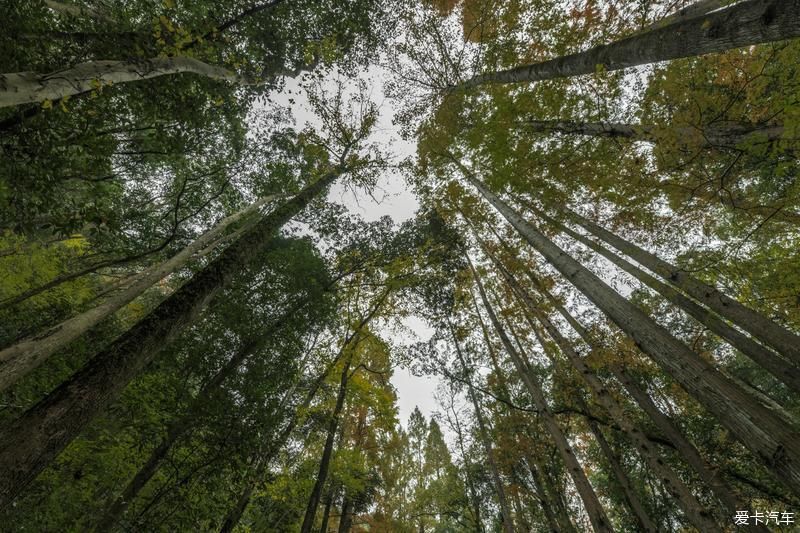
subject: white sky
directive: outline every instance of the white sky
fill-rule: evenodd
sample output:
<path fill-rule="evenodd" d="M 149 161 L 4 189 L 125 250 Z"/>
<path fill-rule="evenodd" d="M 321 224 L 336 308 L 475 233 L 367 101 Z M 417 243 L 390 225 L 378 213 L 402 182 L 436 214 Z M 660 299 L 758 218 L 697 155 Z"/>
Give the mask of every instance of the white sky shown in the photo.
<path fill-rule="evenodd" d="M 397 225 L 413 217 L 419 206 L 417 199 L 409 190 L 399 172 L 389 170 L 381 176 L 372 196 L 362 192 L 354 194 L 339 184 L 333 186 L 328 197 L 329 201 L 340 203 L 370 222 L 388 214 Z M 380 144 L 384 151 L 396 163 L 414 154 L 416 145 L 400 138 L 397 127 L 392 124 L 393 113 L 392 102 L 383 96 L 383 84 L 386 74 L 380 67 L 373 66 L 360 77 L 369 84 L 372 101 L 380 107 L 380 117 L 371 140 Z M 403 368 L 395 368 L 391 382 L 397 388 L 399 419 L 404 426 L 415 406 L 427 417 L 438 407 L 433 395 L 437 382 L 436 378 L 416 377 Z M 317 122 L 309 108 L 306 96 L 296 80 L 289 79 L 283 92 L 270 95 L 273 102 L 291 108 L 298 128 L 308 123 L 316 126 Z M 416 341 L 429 339 L 433 331 L 418 317 L 411 316 L 403 320 L 399 328 L 386 328 L 380 333 L 395 344 L 409 344 Z M 336 83 L 336 76 L 332 76 L 324 87 L 332 91 Z M 295 103 L 289 102 L 290 97 Z"/>

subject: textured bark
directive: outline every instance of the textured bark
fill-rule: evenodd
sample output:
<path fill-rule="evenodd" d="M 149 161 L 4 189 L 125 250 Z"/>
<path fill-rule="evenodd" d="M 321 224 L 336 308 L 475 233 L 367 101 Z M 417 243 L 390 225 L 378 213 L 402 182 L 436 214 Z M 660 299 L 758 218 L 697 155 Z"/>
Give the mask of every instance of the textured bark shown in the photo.
<path fill-rule="evenodd" d="M 631 481 L 597 423 L 588 418 L 587 423 L 599 446 L 603 455 L 606 459 L 615 478 L 624 496 L 625 502 L 635 519 L 638 525 L 639 531 L 650 532 L 658 532 L 659 528 L 653 522 L 648 515 Z"/>
<path fill-rule="evenodd" d="M 526 203 L 538 216 L 559 230 L 598 253 L 657 292 L 691 316 L 710 330 L 729 342 L 734 347 L 796 392 L 800 393 L 800 368 L 785 360 L 769 349 L 729 325 L 715 314 L 666 284 L 645 272 L 623 258 L 585 236 L 578 233 L 532 206 Z"/>
<path fill-rule="evenodd" d="M 646 31 L 656 29 L 670 24 L 706 14 L 710 12 L 724 7 L 730 3 L 729 0 L 699 0 L 659 20 L 642 30 Z"/>
<path fill-rule="evenodd" d="M 581 52 L 539 63 L 519 66 L 511 69 L 477 75 L 457 87 L 468 88 L 488 83 L 509 83 L 530 82 L 595 73 L 600 68 L 610 71 L 667 60 L 701 55 L 758 44 L 800 37 L 800 0 L 746 0 L 724 10 L 675 22 L 662 27 Z"/>
<path fill-rule="evenodd" d="M 492 445 L 488 433 L 485 420 L 483 416 L 482 410 L 476 396 L 471 380 L 468 380 L 468 395 L 473 406 L 475 413 L 478 426 L 478 433 L 487 456 L 488 464 L 497 495 L 501 511 L 503 529 L 508 533 L 514 533 L 514 528 L 513 521 L 507 497 L 502 481 Z M 468 376 L 468 369 L 454 331 L 451 325 L 451 334 L 459 361 L 463 372 Z"/>
<path fill-rule="evenodd" d="M 0 351 L 0 391 L 3 391 L 43 363 L 51 356 L 134 300 L 159 281 L 181 268 L 192 258 L 205 256 L 213 250 L 226 230 L 251 215 L 274 197 L 270 196 L 262 199 L 242 210 L 224 219 L 168 260 L 150 267 L 136 277 L 126 288 L 111 295 L 92 308 L 66 320 L 38 334 L 28 338 Z"/>
<path fill-rule="evenodd" d="M 675 448 L 686 463 L 697 473 L 700 478 L 711 490 L 715 496 L 723 505 L 729 516 L 734 516 L 736 510 L 745 509 L 750 504 L 740 501 L 731 491 L 728 485 L 717 469 L 711 465 L 704 459 L 696 448 L 683 434 L 670 418 L 659 410 L 647 392 L 621 366 L 610 366 L 611 372 L 664 436 Z M 537 279 L 532 279 L 538 290 L 565 319 L 587 345 L 591 348 L 595 349 L 595 341 L 589 332 Z M 763 527 L 756 531 L 766 531 Z"/>
<path fill-rule="evenodd" d="M 796 364 L 800 364 L 800 336 L 787 330 L 761 314 L 747 307 L 694 277 L 643 249 L 603 228 L 597 224 L 571 211 L 566 210 L 567 215 L 591 233 L 613 247 L 624 253 L 637 262 L 660 276 L 668 282 L 751 334 L 757 339 L 773 348 L 780 354 Z"/>
<path fill-rule="evenodd" d="M 125 83 L 180 73 L 190 73 L 217 80 L 227 81 L 242 85 L 253 85 L 254 81 L 241 76 L 227 69 L 205 63 L 191 57 L 178 56 L 174 57 L 158 57 L 137 61 L 99 60 L 81 63 L 69 68 L 47 74 L 27 72 L 0 74 L 0 108 L 29 103 L 51 101 L 95 90 L 103 86 Z"/>
<path fill-rule="evenodd" d="M 193 322 L 197 315 L 236 274 L 253 262 L 268 245 L 276 231 L 306 207 L 311 200 L 323 194 L 342 171 L 338 170 L 325 175 L 269 214 L 152 311 L 110 345 L 97 354 L 81 369 L 7 427 L 0 437 L 0 506 L 7 504 L 29 484 L 80 432 L 97 413 L 115 400 L 130 381 L 168 344 Z"/>
<path fill-rule="evenodd" d="M 707 147 L 734 148 L 749 140 L 758 141 L 774 141 L 783 137 L 784 129 L 783 125 L 749 124 L 719 121 L 701 127 L 685 126 L 669 128 L 679 144 L 688 144 L 690 139 L 697 138 L 701 140 L 700 144 Z M 651 143 L 657 143 L 665 137 L 659 134 L 660 128 L 654 125 L 605 122 L 587 123 L 555 120 L 551 121 L 527 120 L 522 123 L 531 131 L 544 134 L 560 134 L 612 138 L 623 138 Z"/>
<path fill-rule="evenodd" d="M 557 270 L 582 293 L 599 308 L 648 355 L 714 416 L 786 485 L 800 494 L 800 443 L 796 438 L 797 430 L 786 423 L 782 418 L 763 406 L 745 391 L 657 324 L 635 305 L 624 298 L 547 238 L 467 171 L 465 176 L 520 234 L 530 244 Z"/>
<path fill-rule="evenodd" d="M 80 6 L 68 4 L 53 0 L 45 0 L 44 2 L 47 7 L 53 11 L 60 14 L 78 18 L 85 17 L 89 17 L 105 23 L 117 23 L 111 17 L 99 10 L 90 8 L 85 6 Z"/>
<path fill-rule="evenodd" d="M 608 412 L 637 452 L 648 466 L 659 478 L 666 491 L 674 498 L 683 512 L 692 524 L 700 531 L 721 531 L 712 516 L 696 498 L 674 471 L 659 455 L 659 451 L 630 419 L 619 404 L 592 370 L 574 349 L 545 314 L 500 262 L 484 248 L 486 252 L 498 267 L 509 286 L 527 311 L 541 324 L 577 373 L 587 386 L 596 402 Z M 551 353 L 536 324 L 531 323 L 532 328 L 546 355 L 557 365 L 557 359 Z M 655 531 L 655 527 L 649 517 L 645 517 L 649 525 L 648 531 Z"/>
<path fill-rule="evenodd" d="M 554 530 L 567 533 L 577 533 L 577 530 L 570 519 L 571 514 L 568 510 L 562 497 L 561 493 L 554 483 L 552 483 L 543 466 L 537 457 L 532 454 L 526 457 L 526 461 L 536 488 L 540 502 L 543 502 L 543 509 L 550 524 L 555 524 Z"/>
<path fill-rule="evenodd" d="M 489 301 L 479 277 L 470 262 L 472 271 L 481 299 L 493 326 L 502 343 L 512 360 L 529 392 L 540 417 L 551 436 L 568 471 L 572 477 L 595 532 L 612 532 L 613 528 L 585 473 L 548 405 L 538 380 L 529 370 L 527 361 L 521 355 L 513 345 L 496 315 Z"/>
<path fill-rule="evenodd" d="M 335 437 L 339 423 L 339 418 L 345 402 L 349 377 L 350 366 L 352 362 L 352 353 L 346 360 L 341 375 L 335 406 L 328 424 L 326 440 L 324 446 L 317 477 L 309 499 L 301 529 L 301 533 L 311 533 L 316 513 L 320 500 L 323 487 L 326 481 L 332 457 Z"/>

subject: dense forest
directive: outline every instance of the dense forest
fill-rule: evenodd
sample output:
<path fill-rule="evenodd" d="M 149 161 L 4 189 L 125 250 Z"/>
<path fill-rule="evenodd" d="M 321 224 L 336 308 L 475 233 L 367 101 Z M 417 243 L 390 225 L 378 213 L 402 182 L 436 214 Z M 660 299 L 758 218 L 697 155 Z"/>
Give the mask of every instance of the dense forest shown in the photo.
<path fill-rule="evenodd" d="M 210 531 L 231 532 L 659 532 L 796 531 L 800 525 L 800 80 L 800 0 L 2 0 L 0 41 L 0 530 L 12 532 Z M 392 220 L 379 197 L 387 190 L 401 191 L 410 216 Z M 396 384 L 398 370 L 436 383 L 434 393 Z M 437 407 L 400 414 L 398 395 Z"/>

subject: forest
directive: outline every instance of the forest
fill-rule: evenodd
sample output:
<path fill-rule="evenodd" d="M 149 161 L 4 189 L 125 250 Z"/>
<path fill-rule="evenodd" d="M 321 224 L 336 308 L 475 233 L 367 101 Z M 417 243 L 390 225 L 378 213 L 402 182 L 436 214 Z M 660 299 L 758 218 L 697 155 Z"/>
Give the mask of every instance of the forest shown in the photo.
<path fill-rule="evenodd" d="M 0 42 L 0 532 L 330 532 L 441 533 L 798 531 L 800 519 L 800 0 L 2 0 Z"/>

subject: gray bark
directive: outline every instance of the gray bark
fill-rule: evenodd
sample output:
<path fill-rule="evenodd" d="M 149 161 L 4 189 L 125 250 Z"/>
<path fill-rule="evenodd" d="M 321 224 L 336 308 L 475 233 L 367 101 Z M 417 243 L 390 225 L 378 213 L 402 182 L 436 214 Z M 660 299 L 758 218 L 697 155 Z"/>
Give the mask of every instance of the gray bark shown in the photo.
<path fill-rule="evenodd" d="M 767 466 L 786 485 L 800 494 L 800 443 L 797 439 L 797 430 L 785 423 L 783 419 L 760 404 L 754 398 L 675 338 L 665 329 L 657 324 L 635 305 L 624 298 L 556 245 L 488 189 L 464 168 L 466 177 L 521 235 L 530 244 L 562 275 L 597 306 L 648 355 L 709 411 L 743 444 Z"/>
<path fill-rule="evenodd" d="M 518 371 L 544 424 L 551 436 L 563 461 L 575 484 L 594 530 L 599 533 L 613 531 L 612 525 L 607 516 L 582 467 L 548 405 L 540 384 L 527 366 L 528 362 L 513 345 L 496 315 L 489 301 L 479 277 L 470 262 L 472 273 L 482 301 L 496 332 Z"/>
<path fill-rule="evenodd" d="M 747 124 L 735 122 L 718 121 L 704 126 L 677 126 L 669 128 L 680 144 L 688 144 L 691 138 L 701 138 L 701 144 L 707 147 L 734 148 L 749 140 L 758 141 L 777 141 L 784 135 L 784 126 L 779 124 Z M 657 144 L 665 136 L 659 134 L 660 128 L 654 125 L 607 122 L 582 123 L 573 121 L 555 120 L 525 120 L 522 124 L 534 133 L 550 134 L 557 133 L 561 134 L 611 138 L 621 138 Z"/>
<path fill-rule="evenodd" d="M 578 233 L 533 206 L 526 204 L 541 218 L 564 233 L 598 253 L 657 292 L 691 316 L 710 330 L 729 342 L 734 347 L 796 392 L 800 393 L 800 369 L 726 323 L 716 315 L 676 290 L 655 278 L 606 248 Z"/>
<path fill-rule="evenodd" d="M 479 74 L 461 84 L 456 88 L 468 88 L 490 83 L 509 83 L 532 82 L 594 73 L 600 68 L 610 71 L 667 60 L 701 55 L 758 44 L 800 37 L 800 0 L 746 0 L 726 9 L 684 20 L 680 20 L 662 27 L 581 52 L 539 63 L 524 65 L 506 70 Z"/>
<path fill-rule="evenodd" d="M 626 504 L 637 522 L 640 531 L 651 532 L 657 532 L 660 530 L 653 521 L 649 517 L 629 477 L 616 454 L 609 444 L 597 423 L 591 419 L 587 419 L 587 423 L 599 446 L 603 455 L 608 463 L 610 468 L 622 491 Z"/>
<path fill-rule="evenodd" d="M 0 436 L 0 507 L 7 504 L 29 484 L 80 432 L 97 413 L 115 400 L 130 381 L 170 342 L 189 326 L 210 301 L 231 281 L 234 275 L 253 262 L 268 245 L 276 231 L 306 207 L 311 200 L 323 194 L 343 170 L 338 168 L 322 177 L 266 216 L 179 289 L 110 345 L 98 353 L 79 371 L 9 425 Z"/>
<path fill-rule="evenodd" d="M 696 472 L 703 483 L 710 488 L 713 494 L 720 502 L 729 516 L 735 515 L 736 510 L 745 509 L 749 504 L 738 499 L 731 490 L 719 470 L 710 464 L 684 435 L 671 419 L 658 408 L 649 395 L 624 368 L 616 365 L 609 367 L 612 373 L 642 410 L 675 448 L 686 463 Z M 590 333 L 538 280 L 533 279 L 537 289 L 565 319 L 587 345 L 593 350 L 596 344 Z M 764 532 L 765 528 L 753 525 L 750 530 Z"/>
<path fill-rule="evenodd" d="M 614 398 L 594 372 L 578 354 L 538 306 L 499 261 L 484 249 L 498 267 L 506 281 L 520 302 L 527 310 L 544 328 L 577 373 L 588 387 L 595 401 L 607 411 L 645 462 L 659 478 L 667 492 L 676 500 L 679 506 L 691 523 L 701 531 L 722 531 L 711 516 L 669 465 L 659 456 L 659 452 L 626 414 L 623 408 Z M 557 359 L 551 355 L 546 343 L 538 329 L 533 326 L 533 330 L 546 354 L 557 365 Z M 654 523 L 644 516 L 649 525 L 648 531 L 655 531 Z"/>
<path fill-rule="evenodd" d="M 219 242 L 219 238 L 233 225 L 254 214 L 257 210 L 275 197 L 269 196 L 224 219 L 168 260 L 150 267 L 135 277 L 133 282 L 123 289 L 106 298 L 99 304 L 44 331 L 0 351 L 0 391 L 5 390 L 43 363 L 51 356 L 135 299 L 159 281 L 182 267 L 194 257 L 205 257 Z"/>
<path fill-rule="evenodd" d="M 632 243 L 618 236 L 574 212 L 567 210 L 567 215 L 591 233 L 636 261 L 711 309 L 749 333 L 754 337 L 772 348 L 795 364 L 800 364 L 800 336 L 788 330 L 757 312 L 745 306 L 705 283 Z"/>
<path fill-rule="evenodd" d="M 40 74 L 33 72 L 24 72 L 0 74 L 0 108 L 38 102 L 51 101 L 99 89 L 101 87 L 182 73 L 190 73 L 213 79 L 231 82 L 242 85 L 253 85 L 255 82 L 222 67 L 211 65 L 190 57 L 177 56 L 175 57 L 158 57 L 134 62 L 114 60 L 97 60 L 78 64 L 69 68 L 47 74 Z"/>
<path fill-rule="evenodd" d="M 478 430 L 487 458 L 490 470 L 500 506 L 501 511 L 503 528 L 506 533 L 514 533 L 514 527 L 511 513 L 507 498 L 494 454 L 494 451 L 490 441 L 482 411 L 477 399 L 474 389 L 469 378 L 468 369 L 452 326 L 450 326 L 452 337 L 461 368 L 468 380 L 468 395 L 473 405 L 478 426 Z"/>

